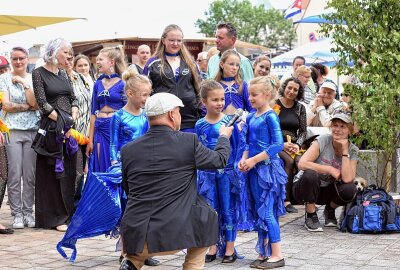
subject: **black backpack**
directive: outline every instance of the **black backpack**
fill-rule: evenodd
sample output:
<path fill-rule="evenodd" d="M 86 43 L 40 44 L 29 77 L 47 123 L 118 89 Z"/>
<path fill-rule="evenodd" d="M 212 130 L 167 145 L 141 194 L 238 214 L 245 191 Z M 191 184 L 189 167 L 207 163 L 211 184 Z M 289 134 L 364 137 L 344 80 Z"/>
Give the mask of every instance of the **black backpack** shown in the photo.
<path fill-rule="evenodd" d="M 378 188 L 374 185 L 370 185 L 370 186 L 357 194 L 353 203 L 350 207 L 346 207 L 346 212 L 343 220 L 340 225 L 340 230 L 344 232 L 359 233 L 375 233 L 396 232 L 400 232 L 400 206 L 396 205 L 391 195 L 388 194 L 385 190 Z"/>

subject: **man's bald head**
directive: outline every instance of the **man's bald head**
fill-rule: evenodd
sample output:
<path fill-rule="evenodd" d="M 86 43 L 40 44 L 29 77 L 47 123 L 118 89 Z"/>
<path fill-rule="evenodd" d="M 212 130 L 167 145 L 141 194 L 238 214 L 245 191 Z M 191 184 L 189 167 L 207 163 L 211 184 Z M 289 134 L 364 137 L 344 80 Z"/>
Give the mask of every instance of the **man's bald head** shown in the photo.
<path fill-rule="evenodd" d="M 143 67 L 146 63 L 150 57 L 151 55 L 151 51 L 149 46 L 145 44 L 143 44 L 139 46 L 137 51 L 137 55 L 139 59 L 139 65 Z"/>

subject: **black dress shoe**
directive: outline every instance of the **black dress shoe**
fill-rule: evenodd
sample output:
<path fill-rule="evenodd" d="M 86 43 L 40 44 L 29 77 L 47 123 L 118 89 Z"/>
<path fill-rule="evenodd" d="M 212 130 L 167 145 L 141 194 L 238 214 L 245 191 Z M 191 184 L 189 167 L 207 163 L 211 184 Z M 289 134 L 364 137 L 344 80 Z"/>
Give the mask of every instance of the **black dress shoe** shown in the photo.
<path fill-rule="evenodd" d="M 127 259 L 123 259 L 123 261 L 121 263 L 119 270 L 138 270 L 131 261 Z"/>
<path fill-rule="evenodd" d="M 150 257 L 144 261 L 144 264 L 147 266 L 157 266 L 161 263 L 159 261 L 151 257 Z"/>
<path fill-rule="evenodd" d="M 225 255 L 224 256 L 222 262 L 223 263 L 234 263 L 238 257 L 237 258 L 237 254 L 235 251 L 233 254 L 229 256 Z"/>
<path fill-rule="evenodd" d="M 205 258 L 205 262 L 208 263 L 212 262 L 212 261 L 216 260 L 216 254 L 212 255 L 206 254 Z"/>
<path fill-rule="evenodd" d="M 288 204 L 285 208 L 287 213 L 298 213 L 298 209 L 295 208 L 292 204 Z"/>
<path fill-rule="evenodd" d="M 268 260 L 268 256 L 267 258 L 261 260 L 257 259 L 253 261 L 250 265 L 251 268 L 258 268 L 259 265 L 263 262 Z"/>
<path fill-rule="evenodd" d="M 285 265 L 285 260 L 283 259 L 280 260 L 275 262 L 269 262 L 268 260 L 264 262 L 263 262 L 256 268 L 261 269 L 272 269 L 280 267 L 284 267 Z"/>
<path fill-rule="evenodd" d="M 3 228 L 5 229 L 0 229 L 0 234 L 13 234 L 14 232 L 14 230 L 9 228 Z"/>

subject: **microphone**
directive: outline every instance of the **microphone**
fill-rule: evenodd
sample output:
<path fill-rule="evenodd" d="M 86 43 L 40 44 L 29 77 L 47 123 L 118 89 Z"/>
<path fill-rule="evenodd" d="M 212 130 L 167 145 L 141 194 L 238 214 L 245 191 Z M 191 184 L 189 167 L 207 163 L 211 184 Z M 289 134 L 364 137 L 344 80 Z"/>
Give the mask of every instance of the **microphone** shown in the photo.
<path fill-rule="evenodd" d="M 232 126 L 242 115 L 243 114 L 243 110 L 239 108 L 240 109 L 237 109 L 231 119 L 225 126 L 228 127 Z"/>

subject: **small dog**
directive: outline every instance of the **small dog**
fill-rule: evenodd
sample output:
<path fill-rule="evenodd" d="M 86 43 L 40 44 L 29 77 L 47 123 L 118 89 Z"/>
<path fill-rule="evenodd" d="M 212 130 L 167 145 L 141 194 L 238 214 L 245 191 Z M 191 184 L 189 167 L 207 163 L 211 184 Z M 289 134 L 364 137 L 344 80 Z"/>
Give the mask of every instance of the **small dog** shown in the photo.
<path fill-rule="evenodd" d="M 355 186 L 356 184 L 357 192 L 361 192 L 362 191 L 366 188 L 368 187 L 368 183 L 367 182 L 364 178 L 360 177 L 356 177 L 354 181 Z"/>
<path fill-rule="evenodd" d="M 369 187 L 368 186 L 367 180 L 363 178 L 358 176 L 354 179 L 354 181 L 353 183 L 355 184 L 357 191 L 357 193 L 362 192 L 365 188 Z M 344 206 L 342 208 L 341 214 L 339 218 L 338 227 L 340 230 L 340 226 L 344 218 L 346 209 L 350 207 L 354 203 L 352 202 L 354 201 L 350 202 Z"/>

